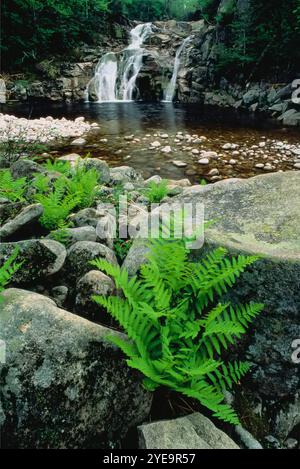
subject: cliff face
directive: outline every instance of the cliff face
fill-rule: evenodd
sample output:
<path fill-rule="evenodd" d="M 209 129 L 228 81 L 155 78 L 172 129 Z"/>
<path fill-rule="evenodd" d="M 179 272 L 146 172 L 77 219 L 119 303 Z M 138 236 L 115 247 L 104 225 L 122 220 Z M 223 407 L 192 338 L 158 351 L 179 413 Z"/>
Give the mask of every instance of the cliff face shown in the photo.
<path fill-rule="evenodd" d="M 286 125 L 300 125 L 299 104 L 293 98 L 297 84 L 277 84 L 265 82 L 244 84 L 240 77 L 234 77 L 229 80 L 220 75 L 216 66 L 217 49 L 226 36 L 226 30 L 209 24 L 202 20 L 190 22 L 177 22 L 172 20 L 165 22 L 155 22 L 152 26 L 153 33 L 144 42 L 143 63 L 136 82 L 138 90 L 135 94 L 135 99 L 154 102 L 163 100 L 174 71 L 176 56 L 185 39 L 190 38 L 182 49 L 179 58 L 180 62 L 173 99 L 183 103 L 201 103 L 223 107 L 244 108 L 253 112 L 262 111 L 276 117 Z M 126 25 L 115 25 L 109 37 L 99 36 L 99 46 L 80 45 L 76 53 L 76 58 L 61 62 L 54 59 L 45 60 L 36 66 L 37 72 L 37 79 L 29 81 L 22 79 L 12 80 L 7 82 L 8 98 L 23 101 L 34 99 L 71 102 L 85 100 L 87 95 L 87 86 L 94 75 L 97 64 L 103 55 L 109 52 L 122 56 L 129 43 L 130 31 L 137 23 Z M 239 0 L 240 9 L 247 7 L 248 0 Z M 90 93 L 90 100 L 97 100 L 96 93 Z M 219 6 L 220 12 L 225 6 L 225 0 Z"/>

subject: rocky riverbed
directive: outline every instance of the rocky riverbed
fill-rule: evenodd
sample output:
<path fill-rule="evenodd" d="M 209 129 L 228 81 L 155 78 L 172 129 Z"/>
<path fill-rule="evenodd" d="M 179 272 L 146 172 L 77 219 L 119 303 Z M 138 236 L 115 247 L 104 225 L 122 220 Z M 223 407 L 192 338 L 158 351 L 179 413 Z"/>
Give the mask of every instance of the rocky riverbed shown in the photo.
<path fill-rule="evenodd" d="M 247 178 L 268 172 L 294 170 L 300 170 L 300 151 L 299 134 L 295 131 L 286 131 L 279 129 L 258 130 L 244 127 L 223 126 L 217 123 L 188 123 L 180 122 L 162 127 L 159 120 L 148 123 L 132 119 L 132 112 L 144 112 L 147 118 L 147 109 L 132 103 L 132 110 L 122 118 L 111 115 L 105 107 L 97 114 L 85 117 L 80 115 L 74 119 L 60 118 L 49 116 L 30 119 L 0 113 L 1 142 L 22 140 L 25 133 L 27 142 L 49 144 L 49 148 L 39 154 L 43 159 L 54 158 L 68 153 L 77 153 L 82 156 L 87 154 L 104 159 L 110 166 L 131 165 L 140 170 L 145 178 L 158 174 L 163 178 L 168 177 L 173 179 L 188 178 L 193 182 L 198 182 L 203 179 L 210 183 L 233 177 Z M 165 112 L 158 108 L 158 112 Z"/>

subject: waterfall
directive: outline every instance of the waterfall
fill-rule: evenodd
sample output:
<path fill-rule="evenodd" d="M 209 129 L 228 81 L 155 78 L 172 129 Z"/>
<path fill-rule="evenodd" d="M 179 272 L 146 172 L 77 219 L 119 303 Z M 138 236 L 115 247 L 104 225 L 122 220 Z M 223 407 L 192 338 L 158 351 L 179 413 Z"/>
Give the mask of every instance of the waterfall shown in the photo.
<path fill-rule="evenodd" d="M 118 67 L 117 58 L 115 54 L 111 52 L 104 55 L 99 62 L 97 66 L 95 71 L 95 75 L 93 79 L 93 85 L 99 101 L 116 101 L 116 85 L 118 74 Z"/>
<path fill-rule="evenodd" d="M 131 40 L 129 46 L 123 50 L 120 55 L 122 58 L 118 61 L 118 56 L 112 52 L 105 54 L 100 60 L 96 68 L 94 77 L 88 85 L 88 90 L 93 89 L 95 94 L 98 98 L 98 102 L 113 101 L 132 101 L 136 87 L 136 81 L 143 64 L 143 60 L 144 50 L 142 46 L 145 41 L 152 33 L 152 23 L 147 23 L 138 25 L 130 32 Z"/>
<path fill-rule="evenodd" d="M 182 43 L 178 49 L 177 49 L 174 63 L 174 67 L 172 77 L 165 92 L 164 102 L 172 102 L 174 97 L 177 82 L 177 78 L 181 62 L 180 63 L 180 58 L 183 51 L 185 47 L 192 38 L 192 36 L 188 36 Z"/>

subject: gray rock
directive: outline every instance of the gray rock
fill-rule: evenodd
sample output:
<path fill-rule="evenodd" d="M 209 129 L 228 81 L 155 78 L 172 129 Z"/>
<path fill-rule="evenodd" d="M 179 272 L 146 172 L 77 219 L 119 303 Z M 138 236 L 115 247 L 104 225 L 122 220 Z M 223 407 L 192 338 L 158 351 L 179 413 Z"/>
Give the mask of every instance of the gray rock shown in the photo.
<path fill-rule="evenodd" d="M 71 166 L 75 166 L 81 160 L 81 156 L 79 154 L 75 153 L 71 153 L 71 154 L 64 155 L 58 158 L 57 160 L 67 162 L 71 164 Z"/>
<path fill-rule="evenodd" d="M 300 112 L 298 112 L 294 109 L 290 109 L 288 110 L 278 117 L 278 120 L 283 122 L 284 125 L 291 126 L 295 126 L 299 125 L 300 121 Z"/>
<path fill-rule="evenodd" d="M 43 206 L 40 204 L 36 204 L 25 207 L 21 211 L 16 217 L 11 220 L 6 222 L 0 229 L 0 240 L 7 238 L 12 235 L 27 227 L 38 219 L 42 215 L 43 211 Z"/>
<path fill-rule="evenodd" d="M 82 316 L 97 320 L 98 322 L 111 324 L 111 318 L 92 298 L 93 295 L 109 296 L 113 294 L 115 290 L 115 285 L 111 278 L 98 270 L 91 270 L 78 281 L 76 287 L 76 300 L 75 304 L 76 310 Z"/>
<path fill-rule="evenodd" d="M 69 291 L 68 287 L 67 287 L 63 285 L 61 286 L 57 286 L 52 288 L 51 292 L 51 296 L 54 300 L 58 306 L 62 307 L 65 303 L 67 299 Z"/>
<path fill-rule="evenodd" d="M 151 395 L 142 387 L 140 375 L 128 367 L 120 352 L 105 340 L 105 336 L 112 331 L 56 307 L 55 303 L 50 299 L 31 292 L 13 289 L 4 292 L 4 302 L 1 307 L 0 324 L 0 338 L 6 342 L 6 364 L 0 364 L 0 420 L 2 439 L 2 447 L 7 448 L 107 448 L 124 437 L 129 428 L 143 421 L 148 415 L 151 403 Z"/>
<path fill-rule="evenodd" d="M 82 210 L 81 210 L 75 214 L 70 216 L 70 220 L 74 223 L 76 227 L 83 227 L 90 226 L 96 228 L 99 221 L 103 216 L 103 214 L 96 209 L 92 208 L 87 208 Z"/>
<path fill-rule="evenodd" d="M 20 159 L 11 165 L 10 169 L 12 176 L 16 179 L 25 177 L 31 180 L 37 173 L 41 173 L 45 172 L 41 165 L 31 160 L 25 159 Z"/>
<path fill-rule="evenodd" d="M 138 427 L 139 441 L 140 448 L 149 449 L 240 449 L 224 432 L 220 430 L 208 419 L 199 413 L 195 413 L 188 416 L 172 420 L 160 421 L 142 425 Z"/>
<path fill-rule="evenodd" d="M 82 226 L 84 227 L 72 228 L 65 228 L 64 231 L 67 237 L 67 242 L 71 244 L 73 244 L 80 241 L 91 241 L 95 242 L 97 239 L 96 229 L 94 227 L 90 226 Z M 52 234 L 48 235 L 51 239 Z"/>
<path fill-rule="evenodd" d="M 106 183 L 110 182 L 110 170 L 108 164 L 103 160 L 96 158 L 85 158 L 82 160 L 82 164 L 88 169 L 92 169 L 96 170 L 99 175 L 99 182 Z"/>
<path fill-rule="evenodd" d="M 245 351 L 247 359 L 254 364 L 248 385 L 259 394 L 268 415 L 268 421 L 272 420 L 272 431 L 276 436 L 279 432 L 288 435 L 286 423 L 296 420 L 290 418 L 291 406 L 295 406 L 292 414 L 300 419 L 299 403 L 296 407 L 295 400 L 300 388 L 300 378 L 297 365 L 291 361 L 292 350 L 291 345 L 294 339 L 299 336 L 300 318 L 300 292 L 299 288 L 300 268 L 300 173 L 293 171 L 259 176 L 246 180 L 235 179 L 219 182 L 214 185 L 186 188 L 178 199 L 182 202 L 193 202 L 205 205 L 205 219 L 216 221 L 205 230 L 206 249 L 217 245 L 226 247 L 231 255 L 240 253 L 262 255 L 261 259 L 243 274 L 230 294 L 232 301 L 240 303 L 245 302 L 245 298 L 265 304 L 265 310 L 256 321 L 250 344 Z M 194 252 L 195 257 L 201 253 Z"/>
<path fill-rule="evenodd" d="M 111 182 L 114 184 L 123 184 L 127 182 L 142 182 L 143 179 L 142 179 L 141 175 L 132 168 L 128 166 L 120 166 L 122 167 L 111 168 L 110 170 Z"/>
<path fill-rule="evenodd" d="M 91 266 L 89 262 L 97 258 L 103 258 L 112 264 L 117 265 L 117 260 L 115 255 L 113 251 L 106 246 L 102 244 L 94 242 L 86 241 L 82 241 L 74 244 L 68 251 L 67 257 L 65 265 L 65 270 L 67 274 L 67 279 L 72 282 L 72 281 L 76 281 L 80 278 L 85 274 L 91 270 Z"/>
<path fill-rule="evenodd" d="M 238 426 L 235 426 L 235 431 L 240 440 L 244 445 L 247 449 L 255 450 L 259 449 L 263 449 L 262 445 L 246 430 L 240 425 L 236 425 Z"/>
<path fill-rule="evenodd" d="M 30 240 L 8 243 L 0 243 L 0 265 L 11 255 L 17 247 L 19 250 L 19 259 L 24 262 L 23 266 L 17 271 L 13 277 L 13 282 L 18 285 L 32 283 L 38 280 L 42 280 L 59 272 L 63 267 L 66 257 L 67 251 L 63 245 L 53 240 L 47 239 L 43 240 Z"/>
<path fill-rule="evenodd" d="M 133 243 L 123 263 L 122 267 L 127 269 L 130 277 L 136 275 L 141 265 L 147 263 L 147 256 L 149 252 L 149 248 L 146 241 L 142 239 L 136 239 Z"/>
<path fill-rule="evenodd" d="M 71 143 L 71 145 L 76 146 L 84 146 L 86 144 L 86 140 L 83 138 L 78 138 L 74 140 Z"/>

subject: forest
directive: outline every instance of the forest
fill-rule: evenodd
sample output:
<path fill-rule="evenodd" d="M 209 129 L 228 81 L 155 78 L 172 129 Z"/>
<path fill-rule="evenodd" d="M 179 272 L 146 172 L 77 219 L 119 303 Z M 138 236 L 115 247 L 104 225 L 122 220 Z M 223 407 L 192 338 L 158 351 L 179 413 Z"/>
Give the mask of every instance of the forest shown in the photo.
<path fill-rule="evenodd" d="M 195 20 L 204 19 L 207 23 L 217 25 L 221 39 L 218 54 L 218 65 L 221 69 L 230 64 L 236 72 L 255 67 L 263 76 L 265 70 L 271 68 L 275 71 L 279 68 L 292 73 L 296 70 L 300 60 L 299 44 L 300 38 L 300 0 L 229 0 L 221 3 L 216 0 L 95 0 L 2 0 L 2 70 L 9 71 L 18 69 L 27 70 L 36 62 L 52 55 L 69 54 L 82 42 L 93 44 L 99 40 L 99 35 L 109 32 L 110 25 L 114 22 L 125 22 L 130 20 L 149 21 L 174 19 L 181 20 Z"/>

